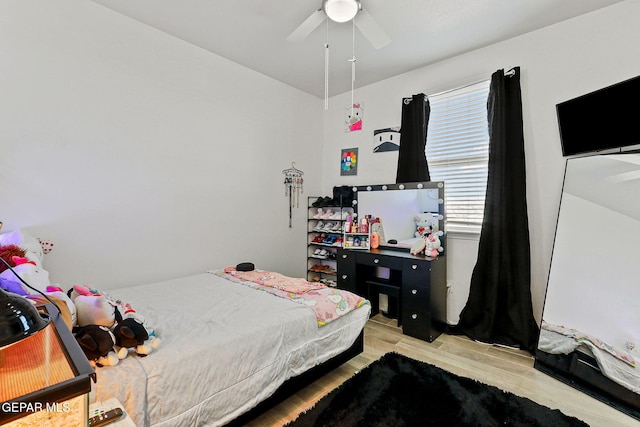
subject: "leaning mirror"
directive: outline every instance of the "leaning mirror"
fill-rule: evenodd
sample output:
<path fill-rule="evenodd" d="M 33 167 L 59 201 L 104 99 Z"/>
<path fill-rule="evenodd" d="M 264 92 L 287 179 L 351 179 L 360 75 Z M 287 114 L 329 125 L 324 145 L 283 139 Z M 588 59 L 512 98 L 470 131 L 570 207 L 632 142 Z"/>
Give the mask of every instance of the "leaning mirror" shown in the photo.
<path fill-rule="evenodd" d="M 640 337 L 640 252 L 637 247 L 640 240 L 640 153 L 625 153 L 567 159 L 565 175 L 542 320 L 541 334 L 536 355 L 535 367 L 616 407 L 640 420 L 640 365 L 635 365 L 639 355 Z"/>

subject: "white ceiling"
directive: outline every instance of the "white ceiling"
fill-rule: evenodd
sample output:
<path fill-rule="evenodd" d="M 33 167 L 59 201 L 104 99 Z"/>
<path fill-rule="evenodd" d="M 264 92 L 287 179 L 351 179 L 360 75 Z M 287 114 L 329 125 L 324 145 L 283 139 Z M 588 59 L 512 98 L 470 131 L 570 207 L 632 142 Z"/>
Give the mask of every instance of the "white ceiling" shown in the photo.
<path fill-rule="evenodd" d="M 324 94 L 324 45 L 327 39 L 327 24 L 322 24 L 299 44 L 285 40 L 309 15 L 322 6 L 322 0 L 92 0 L 95 2 L 254 70 L 321 98 Z M 618 0 L 361 0 L 362 7 L 372 16 L 391 39 L 391 43 L 378 51 L 355 29 L 356 87 L 360 87 L 472 50 L 547 26 L 622 1 Z M 329 90 L 331 96 L 351 90 L 352 23 L 328 24 L 330 52 Z"/>

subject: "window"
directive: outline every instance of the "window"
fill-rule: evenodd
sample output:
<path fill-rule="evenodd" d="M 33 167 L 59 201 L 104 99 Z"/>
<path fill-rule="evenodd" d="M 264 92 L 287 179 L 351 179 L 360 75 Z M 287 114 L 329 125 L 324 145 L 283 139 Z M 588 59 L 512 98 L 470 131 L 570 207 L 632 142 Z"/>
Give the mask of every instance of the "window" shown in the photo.
<path fill-rule="evenodd" d="M 447 231 L 480 233 L 483 216 L 487 180 L 489 140 L 487 114 L 487 102 L 490 80 L 431 96 L 428 96 L 431 110 L 428 126 L 426 152 L 431 180 L 445 182 Z"/>

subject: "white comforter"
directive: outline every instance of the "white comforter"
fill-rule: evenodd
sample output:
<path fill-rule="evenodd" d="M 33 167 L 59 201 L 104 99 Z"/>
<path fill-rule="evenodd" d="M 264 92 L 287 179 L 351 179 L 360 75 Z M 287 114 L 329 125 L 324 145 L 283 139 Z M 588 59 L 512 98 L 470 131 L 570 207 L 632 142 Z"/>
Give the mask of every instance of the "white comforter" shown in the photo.
<path fill-rule="evenodd" d="M 286 380 L 342 352 L 354 342 L 369 317 L 370 305 L 366 305 L 322 327 L 318 327 L 314 312 L 306 306 L 237 284 L 207 273 L 194 276 L 110 291 L 110 295 L 132 305 L 154 327 L 161 342 L 159 349 L 145 358 L 130 356 L 115 367 L 97 368 L 97 383 L 92 391 L 92 402 L 117 397 L 138 426 L 211 426 L 224 425 L 268 397 Z"/>

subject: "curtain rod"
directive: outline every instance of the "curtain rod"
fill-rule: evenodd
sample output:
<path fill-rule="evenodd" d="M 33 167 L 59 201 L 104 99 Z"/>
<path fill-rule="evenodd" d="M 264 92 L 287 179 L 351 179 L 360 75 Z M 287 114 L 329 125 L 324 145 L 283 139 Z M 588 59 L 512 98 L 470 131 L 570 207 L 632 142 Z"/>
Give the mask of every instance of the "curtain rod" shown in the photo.
<path fill-rule="evenodd" d="M 432 97 L 443 95 L 448 93 L 469 87 L 486 81 L 491 79 L 491 77 L 472 82 L 462 86 L 450 89 L 437 93 L 429 95 L 427 95 L 427 97 L 431 96 Z M 514 67 L 504 73 L 505 76 L 511 76 L 515 75 L 517 67 Z"/>

